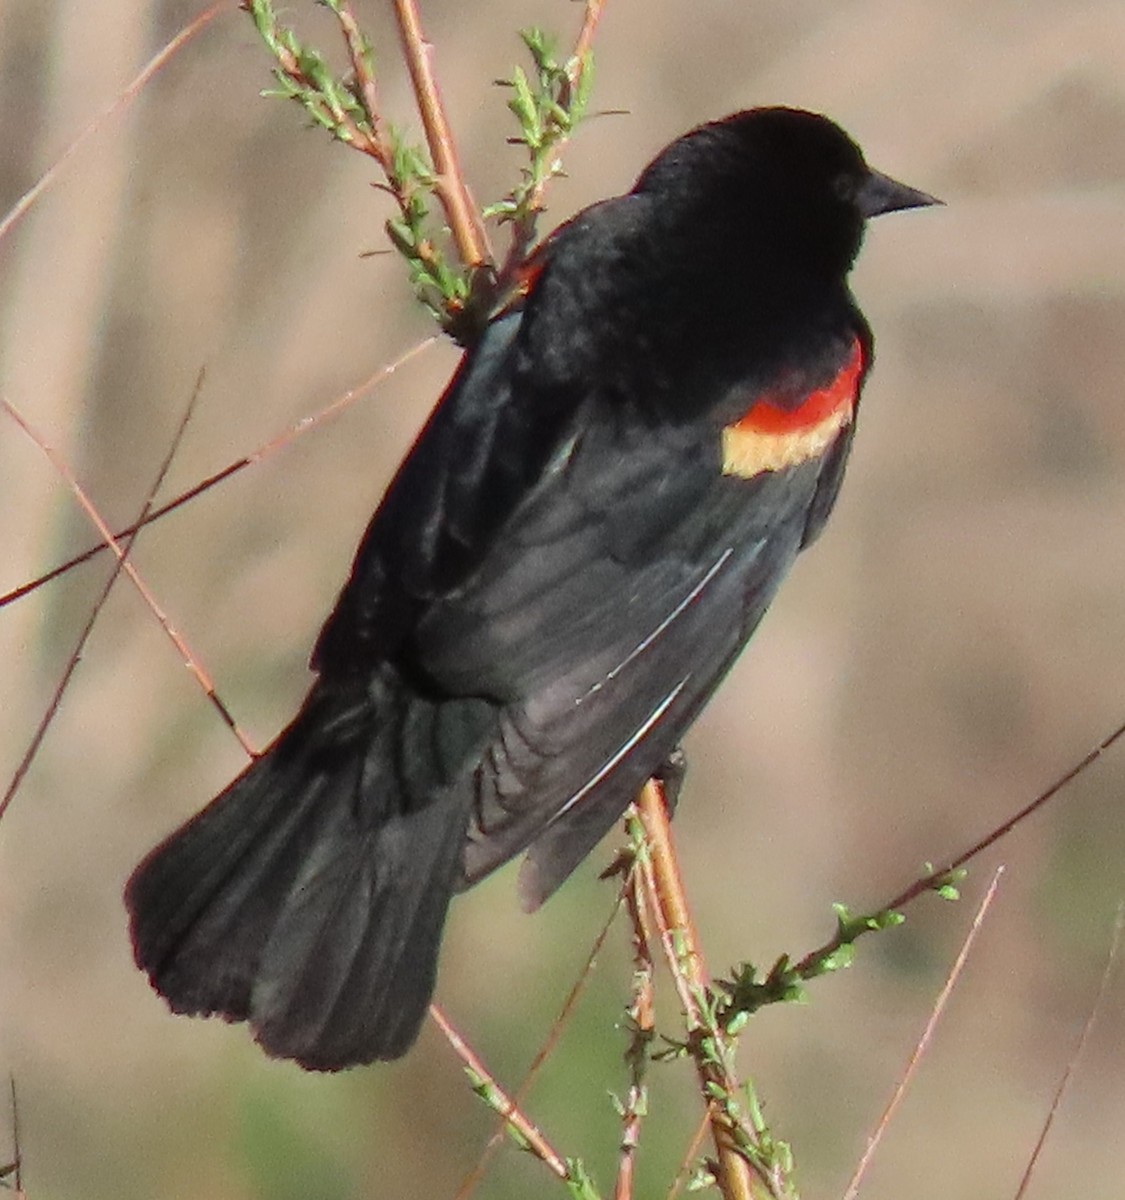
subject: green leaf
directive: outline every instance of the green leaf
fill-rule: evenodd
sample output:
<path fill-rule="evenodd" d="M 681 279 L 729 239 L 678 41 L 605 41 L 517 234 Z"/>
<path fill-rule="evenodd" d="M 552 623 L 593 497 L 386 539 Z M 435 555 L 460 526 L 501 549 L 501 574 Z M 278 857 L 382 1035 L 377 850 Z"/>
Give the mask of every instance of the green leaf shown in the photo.
<path fill-rule="evenodd" d="M 574 1200 L 600 1200 L 599 1194 L 581 1159 L 574 1158 L 565 1160 L 567 1175 L 565 1182 L 567 1189 Z"/>
<path fill-rule="evenodd" d="M 408 257 L 412 257 L 416 252 L 416 240 L 414 231 L 409 224 L 397 218 L 389 218 L 385 224 L 385 228 L 391 241 L 397 250 Z"/>
<path fill-rule="evenodd" d="M 502 221 L 511 219 L 518 212 L 518 207 L 513 199 L 505 199 L 486 206 L 482 211 L 483 219 L 498 219 Z"/>
<path fill-rule="evenodd" d="M 571 105 L 572 121 L 576 123 L 584 117 L 591 94 L 594 80 L 594 60 L 592 52 L 588 51 L 582 56 L 580 69 L 577 78 L 577 86 L 573 95 Z"/>
<path fill-rule="evenodd" d="M 820 958 L 817 965 L 818 969 L 817 973 L 829 973 L 849 967 L 854 960 L 855 950 L 853 945 L 849 942 L 845 942 L 836 949 Z"/>
<path fill-rule="evenodd" d="M 713 1172 L 705 1165 L 700 1164 L 695 1170 L 684 1187 L 687 1192 L 698 1192 L 717 1185 L 717 1180 Z"/>
<path fill-rule="evenodd" d="M 525 1152 L 534 1153 L 530 1143 L 524 1135 L 510 1120 L 506 1120 L 504 1125 L 505 1131 L 509 1139 L 515 1144 L 517 1148 Z M 502 1108 L 496 1110 L 503 1112 Z"/>
<path fill-rule="evenodd" d="M 736 1037 L 741 1033 L 748 1023 L 750 1018 L 750 1011 L 746 1009 L 742 1009 L 726 1022 L 725 1027 L 725 1032 L 732 1037 Z"/>
<path fill-rule="evenodd" d="M 509 108 L 517 118 L 525 138 L 538 134 L 538 118 L 535 99 L 525 73 L 518 65 L 514 70 L 511 82 L 513 93 L 507 104 Z"/>

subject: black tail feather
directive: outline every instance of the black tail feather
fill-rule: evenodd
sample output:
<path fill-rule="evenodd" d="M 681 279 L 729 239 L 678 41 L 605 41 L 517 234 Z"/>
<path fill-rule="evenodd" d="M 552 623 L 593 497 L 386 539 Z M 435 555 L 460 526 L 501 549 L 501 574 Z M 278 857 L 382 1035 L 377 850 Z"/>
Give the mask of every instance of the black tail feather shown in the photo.
<path fill-rule="evenodd" d="M 132 875 L 126 890 L 136 960 L 175 1012 L 249 1021 L 259 1043 L 272 1055 L 294 1059 L 309 1069 L 332 1070 L 404 1054 L 416 1037 L 433 987 L 439 941 L 465 835 L 466 812 L 451 792 L 437 791 L 423 806 L 410 808 L 379 764 L 382 739 L 366 696 L 351 700 L 317 691 L 280 738 L 212 803 L 149 855 Z"/>

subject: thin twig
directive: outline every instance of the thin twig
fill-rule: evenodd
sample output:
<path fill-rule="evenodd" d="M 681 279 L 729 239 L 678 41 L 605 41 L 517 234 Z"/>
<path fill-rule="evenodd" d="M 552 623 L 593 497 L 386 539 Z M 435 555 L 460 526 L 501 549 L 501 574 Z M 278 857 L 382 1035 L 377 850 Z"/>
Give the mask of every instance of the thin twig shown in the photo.
<path fill-rule="evenodd" d="M 257 753 L 217 693 L 213 684 L 182 636 L 174 627 L 131 562 L 127 561 L 123 549 L 63 458 L 6 397 L 0 396 L 0 405 L 45 455 L 75 496 L 79 504 L 121 564 L 122 568 L 160 624 L 162 628 L 224 722 L 230 729 L 249 756 L 255 757 Z"/>
<path fill-rule="evenodd" d="M 523 1079 L 513 1093 L 513 1104 L 518 1105 L 523 1103 L 542 1067 L 553 1051 L 577 1004 L 587 985 L 597 960 L 624 900 L 623 887 L 612 909 L 595 939 L 583 966 L 565 999 L 545 1039 L 533 1059 Z M 462 1181 L 454 1200 L 468 1200 L 482 1180 L 492 1157 L 503 1142 L 507 1118 L 503 1118 L 491 1136 L 474 1167 Z"/>
<path fill-rule="evenodd" d="M 339 0 L 335 13 L 344 35 L 355 79 L 356 91 L 377 143 L 385 147 L 389 142 L 378 98 L 377 86 L 374 75 L 370 68 L 370 61 L 367 44 L 349 3 L 345 0 Z"/>
<path fill-rule="evenodd" d="M 473 1049 L 452 1024 L 437 1003 L 431 1003 L 429 1011 L 430 1016 L 463 1063 L 473 1079 L 475 1090 L 487 1089 L 490 1105 L 502 1112 L 505 1127 L 511 1127 L 527 1145 L 530 1151 L 558 1177 L 565 1180 L 570 1176 L 565 1162 L 534 1123 L 522 1112 L 514 1098 L 509 1096 Z"/>
<path fill-rule="evenodd" d="M 1045 805 L 1093 764 L 1125 734 L 1125 721 L 1120 726 L 1100 742 L 1083 758 L 1022 809 L 971 847 L 942 868 L 919 880 L 886 907 L 898 909 L 925 891 L 930 890 L 946 876 L 956 871 L 1009 833 Z"/>
<path fill-rule="evenodd" d="M 374 129 L 367 131 L 340 102 L 336 95 L 327 95 L 319 88 L 298 55 L 283 38 L 270 38 L 270 48 L 276 59 L 280 72 L 297 87 L 315 94 L 315 101 L 311 102 L 312 114 L 318 123 L 330 125 L 337 138 L 377 161 L 384 170 L 389 172 L 391 165 L 390 146 L 378 137 Z M 253 13 L 253 7 L 248 0 L 244 0 L 243 7 Z"/>
<path fill-rule="evenodd" d="M 698 1016 L 698 994 L 710 983 L 693 918 L 688 904 L 660 785 L 651 779 L 643 788 L 637 803 L 638 814 L 643 824 L 649 859 L 644 868 L 655 892 L 653 906 L 666 947 L 676 965 L 673 974 L 685 1012 L 694 1019 Z"/>
<path fill-rule="evenodd" d="M 633 1200 L 636 1156 L 642 1122 L 648 1104 L 644 1079 L 649 1059 L 649 1048 L 654 1036 L 655 1008 L 651 921 L 641 871 L 629 870 L 626 891 L 626 908 L 630 919 L 634 969 L 632 995 L 628 1015 L 631 1038 L 625 1057 L 630 1069 L 630 1085 L 622 1107 L 622 1132 L 614 1196 L 614 1200 Z"/>
<path fill-rule="evenodd" d="M 899 910 L 920 896 L 937 888 L 950 876 L 1004 837 L 1042 808 L 1087 770 L 1125 735 L 1125 721 L 1085 755 L 1080 761 L 1070 768 L 1030 802 L 972 846 L 938 869 L 918 879 L 901 893 L 881 907 L 879 911 L 890 912 Z M 818 962 L 827 958 L 841 946 L 842 938 L 835 936 L 823 945 L 807 954 L 791 967 L 793 974 L 804 976 Z"/>
<path fill-rule="evenodd" d="M 154 75 L 182 48 L 224 10 L 236 8 L 235 0 L 221 0 L 201 13 L 181 29 L 146 65 L 143 69 L 110 105 L 89 122 L 39 178 L 0 221 L 0 242 L 26 214 L 44 192 L 52 185 L 66 163 L 104 124 L 131 103 Z"/>
<path fill-rule="evenodd" d="M 438 342 L 438 334 L 433 334 L 416 344 L 388 365 L 382 367 L 365 380 L 313 415 L 305 417 L 246 455 L 191 487 L 168 502 L 152 510 L 143 521 L 129 526 L 113 535 L 114 540 L 120 541 L 175 510 L 250 466 L 262 461 L 289 444 L 302 434 L 340 413 L 362 395 L 387 378 L 421 352 Z M 24 597 L 108 549 L 108 542 L 102 540 L 47 572 L 15 588 L 0 596 L 0 609 Z"/>
<path fill-rule="evenodd" d="M 459 164 L 456 147 L 431 62 L 432 44 L 425 39 L 416 0 L 393 0 L 403 53 L 406 60 L 431 157 L 436 171 L 435 191 L 447 217 L 450 232 L 462 263 L 469 268 L 492 262 L 488 239 L 477 206 L 472 199 Z"/>
<path fill-rule="evenodd" d="M 77 667 L 96 622 L 131 552 L 137 533 L 151 510 L 154 499 L 166 477 L 194 412 L 202 387 L 205 372 L 201 370 L 167 452 L 143 503 L 139 518 L 122 546 L 122 553 L 102 588 L 72 651 L 50 701 L 15 771 L 0 803 L 0 819 L 2 819 L 32 764 L 61 704 L 64 694 Z"/>
<path fill-rule="evenodd" d="M 1097 994 L 1055 1091 L 1050 1107 L 1015 1196 L 1013 1200 L 1023 1200 L 1056 1116 L 1095 1023 L 1102 1011 L 1108 994 L 1114 966 L 1120 951 L 1125 920 L 1125 902 L 1118 909 L 1111 941 Z"/>
<path fill-rule="evenodd" d="M 22 1154 L 18 1099 L 14 1074 L 9 1075 L 12 1130 L 13 1160 L 12 1166 L 14 1187 L 16 1198 L 24 1195 L 22 1171 L 23 1158 Z"/>
<path fill-rule="evenodd" d="M 691 1030 L 698 1030 L 702 1024 L 699 1000 L 710 983 L 680 874 L 662 789 L 655 780 L 649 780 L 641 791 L 635 806 L 644 828 L 648 854 L 642 865 L 654 914 L 661 932 L 661 941 Z M 710 1088 L 715 1085 L 731 1095 L 738 1086 L 731 1078 L 720 1078 L 714 1067 L 694 1056 L 704 1101 L 711 1115 L 711 1130 L 716 1152 L 718 1173 L 717 1182 L 725 1200 L 754 1200 L 754 1187 L 750 1164 L 740 1151 L 711 1096 Z"/>
<path fill-rule="evenodd" d="M 889 1102 L 868 1140 L 864 1151 L 844 1194 L 843 1200 L 854 1200 L 877 1149 L 907 1090 L 932 1040 L 934 1032 L 948 1001 L 961 975 L 967 959 L 994 899 L 1004 869 L 1001 865 L 996 871 L 971 924 L 957 957 L 941 990 L 936 999 L 925 1027 Z"/>
<path fill-rule="evenodd" d="M 576 90 L 591 48 L 595 34 L 607 0 L 586 0 L 583 22 L 573 50 L 571 60 L 567 68 L 572 90 Z"/>
<path fill-rule="evenodd" d="M 693 1164 L 707 1135 L 710 1123 L 710 1112 L 704 1112 L 689 1142 L 665 1200 L 675 1200 L 687 1182 L 690 1177 Z"/>
<path fill-rule="evenodd" d="M 543 207 L 543 198 L 550 176 L 539 179 L 528 197 L 525 217 L 513 223 L 511 242 L 498 275 L 500 292 L 504 293 L 520 275 L 536 239 L 537 218 Z M 593 41 L 607 0 L 586 0 L 583 20 L 570 57 L 566 65 L 566 87 L 557 99 L 564 110 L 570 107 L 588 68 Z M 557 159 L 570 137 L 562 136 L 554 143 L 553 152 Z"/>

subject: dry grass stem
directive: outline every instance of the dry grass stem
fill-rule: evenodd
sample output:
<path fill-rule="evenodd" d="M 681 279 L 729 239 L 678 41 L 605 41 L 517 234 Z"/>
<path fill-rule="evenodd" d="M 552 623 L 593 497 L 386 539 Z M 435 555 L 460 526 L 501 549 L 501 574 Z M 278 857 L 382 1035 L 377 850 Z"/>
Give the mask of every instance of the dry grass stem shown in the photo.
<path fill-rule="evenodd" d="M 710 1123 L 710 1112 L 705 1112 L 698 1123 L 682 1157 L 681 1162 L 665 1200 L 676 1200 L 690 1178 L 693 1165 L 706 1138 Z"/>
<path fill-rule="evenodd" d="M 8 234 L 53 183 L 68 160 L 111 119 L 131 103 L 154 75 L 162 69 L 172 57 L 224 10 L 234 10 L 237 6 L 234 0 L 219 0 L 188 23 L 150 60 L 143 69 L 109 106 L 88 123 L 39 178 L 0 221 L 0 242 Z"/>
<path fill-rule="evenodd" d="M 12 1161 L 0 1167 L 0 1187 L 4 1186 L 2 1181 L 10 1177 L 13 1196 L 13 1200 L 24 1200 L 25 1194 L 23 1187 L 21 1135 L 17 1093 L 14 1075 L 9 1075 L 12 1142 Z"/>
<path fill-rule="evenodd" d="M 18 765 L 0 802 L 0 819 L 2 819 L 20 787 L 60 706 L 66 690 L 76 670 L 95 624 L 127 560 L 138 532 L 146 518 L 173 462 L 194 412 L 202 387 L 204 374 L 201 370 L 166 454 L 143 503 L 138 521 L 122 545 L 122 552 L 99 594 L 81 631 L 47 707 Z"/>
<path fill-rule="evenodd" d="M 127 560 L 123 549 L 65 461 L 7 398 L 0 397 L 0 405 L 44 454 L 75 496 L 79 504 L 114 554 L 146 605 L 151 611 L 216 710 L 250 757 L 256 757 L 256 752 L 217 693 L 211 680 L 181 634 L 177 631 L 132 563 Z"/>
<path fill-rule="evenodd" d="M 1123 930 L 1125 926 L 1125 902 L 1118 909 L 1111 941 L 1097 994 L 1052 1098 L 1051 1104 L 1023 1175 L 1014 1200 L 1024 1200 L 1033 1175 L 1061 1104 L 1095 1023 L 1103 1010 L 1107 998 L 1115 964 L 1119 956 Z"/>
<path fill-rule="evenodd" d="M 548 1032 L 547 1036 L 534 1057 L 524 1077 L 513 1094 L 513 1103 L 518 1105 L 523 1103 L 541 1069 L 555 1048 L 587 985 L 610 930 L 619 912 L 624 899 L 624 887 L 594 941 L 583 965 Z M 477 1162 L 459 1186 L 454 1200 L 467 1200 L 480 1184 L 494 1155 L 503 1141 L 506 1123 L 502 1120 L 483 1149 Z"/>
<path fill-rule="evenodd" d="M 120 541 L 177 509 L 250 466 L 265 460 L 305 433 L 341 412 L 412 359 L 438 341 L 438 334 L 433 334 L 409 349 L 391 363 L 380 368 L 367 379 L 349 390 L 315 414 L 305 417 L 254 450 L 181 493 L 165 504 L 153 509 L 144 519 L 114 534 L 112 539 Z M 109 542 L 102 540 L 48 571 L 0 596 L 0 609 L 24 597 L 108 549 Z"/>
<path fill-rule="evenodd" d="M 929 1018 L 890 1100 L 868 1140 L 865 1149 L 843 1196 L 843 1200 L 854 1200 L 880 1143 L 911 1083 L 918 1067 L 930 1046 L 935 1030 L 950 997 L 961 976 L 963 969 L 995 896 L 1004 867 L 997 868 L 946 980 L 934 1003 Z"/>

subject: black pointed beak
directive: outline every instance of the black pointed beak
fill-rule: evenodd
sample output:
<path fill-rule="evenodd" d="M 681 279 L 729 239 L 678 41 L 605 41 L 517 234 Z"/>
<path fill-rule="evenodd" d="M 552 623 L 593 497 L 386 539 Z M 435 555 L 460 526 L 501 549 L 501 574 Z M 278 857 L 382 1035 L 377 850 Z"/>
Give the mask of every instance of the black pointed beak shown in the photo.
<path fill-rule="evenodd" d="M 890 212 L 931 205 L 942 205 L 942 201 L 933 196 L 899 182 L 875 170 L 869 170 L 867 177 L 860 187 L 856 197 L 860 212 L 866 218 Z"/>

